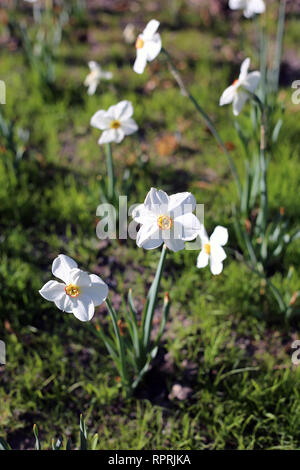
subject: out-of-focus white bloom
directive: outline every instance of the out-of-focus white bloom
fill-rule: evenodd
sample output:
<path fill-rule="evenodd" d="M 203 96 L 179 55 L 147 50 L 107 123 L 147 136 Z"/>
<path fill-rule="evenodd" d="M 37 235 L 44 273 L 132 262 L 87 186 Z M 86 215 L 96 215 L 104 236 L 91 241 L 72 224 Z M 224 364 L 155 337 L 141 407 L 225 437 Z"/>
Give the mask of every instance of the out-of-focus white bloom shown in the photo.
<path fill-rule="evenodd" d="M 156 32 L 160 24 L 159 21 L 152 19 L 147 25 L 143 32 L 138 37 L 135 45 L 137 52 L 136 59 L 134 64 L 133 69 L 136 73 L 141 74 L 143 73 L 147 63 L 148 62 L 152 61 L 157 57 L 161 50 L 162 44 L 160 34 Z"/>
<path fill-rule="evenodd" d="M 91 119 L 90 124 L 95 127 L 103 131 L 98 143 L 101 144 L 113 142 L 120 143 L 126 135 L 130 135 L 137 131 L 138 127 L 135 121 L 131 117 L 133 114 L 133 107 L 131 102 L 125 100 L 120 102 L 116 105 L 111 106 L 107 111 L 103 110 L 100 110 L 95 113 Z"/>
<path fill-rule="evenodd" d="M 192 213 L 197 205 L 194 196 L 189 192 L 179 193 L 169 196 L 163 191 L 151 188 L 146 197 L 144 203 L 137 206 L 133 211 L 132 216 L 136 223 L 141 224 L 141 227 L 138 232 L 136 241 L 138 246 L 148 250 L 159 247 L 163 242 L 172 251 L 176 252 L 185 248 L 184 241 L 190 241 L 196 238 L 201 228 L 201 225 L 197 217 Z"/>
<path fill-rule="evenodd" d="M 110 80 L 113 76 L 111 72 L 104 71 L 99 64 L 94 61 L 87 62 L 90 69 L 90 73 L 87 76 L 84 82 L 84 85 L 88 87 L 88 94 L 90 95 L 94 95 L 95 91 L 96 91 L 97 87 L 102 79 L 109 80 Z"/>
<path fill-rule="evenodd" d="M 250 18 L 254 16 L 256 14 L 260 14 L 265 12 L 265 4 L 264 0 L 229 0 L 229 7 L 233 10 L 239 10 L 239 9 L 243 10 L 243 13 L 246 18 Z"/>
<path fill-rule="evenodd" d="M 69 313 L 73 313 L 75 317 L 82 321 L 90 321 L 94 314 L 95 307 L 104 302 L 108 294 L 108 287 L 98 276 L 93 274 L 89 275 L 88 273 L 77 268 L 77 263 L 70 257 L 61 254 L 53 260 L 52 269 L 52 274 L 64 282 L 59 282 L 54 280 L 48 281 L 39 292 L 45 300 L 53 301 L 58 308 L 63 311 Z"/>
<path fill-rule="evenodd" d="M 228 239 L 228 232 L 226 228 L 221 226 L 217 226 L 209 239 L 206 232 L 204 228 L 200 233 L 202 249 L 197 259 L 197 268 L 205 268 L 210 262 L 210 269 L 213 275 L 217 275 L 221 273 L 223 269 L 223 262 L 227 257 L 225 252 L 222 247 L 227 243 Z"/>
<path fill-rule="evenodd" d="M 123 32 L 123 36 L 125 40 L 125 42 L 129 44 L 133 44 L 135 42 L 136 36 L 136 29 L 133 23 L 128 23 L 124 29 Z"/>
<path fill-rule="evenodd" d="M 237 116 L 241 111 L 244 105 L 249 98 L 249 96 L 245 90 L 247 90 L 253 94 L 258 85 L 260 80 L 260 71 L 255 71 L 248 74 L 248 70 L 250 65 L 250 58 L 246 58 L 241 66 L 239 78 L 233 82 L 233 84 L 226 89 L 223 93 L 220 99 L 220 106 L 228 104 L 233 103 L 233 113 Z"/>

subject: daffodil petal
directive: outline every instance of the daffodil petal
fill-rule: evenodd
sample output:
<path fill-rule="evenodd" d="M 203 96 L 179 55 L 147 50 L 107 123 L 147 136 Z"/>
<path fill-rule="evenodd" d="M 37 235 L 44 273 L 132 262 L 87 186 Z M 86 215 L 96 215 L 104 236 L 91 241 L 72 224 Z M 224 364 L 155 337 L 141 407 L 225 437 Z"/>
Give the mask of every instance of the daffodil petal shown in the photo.
<path fill-rule="evenodd" d="M 151 188 L 146 197 L 144 202 L 144 206 L 150 211 L 159 214 L 163 214 L 167 212 L 168 211 L 169 197 L 164 191 L 155 189 L 156 188 Z"/>
<path fill-rule="evenodd" d="M 134 133 L 138 130 L 138 126 L 135 121 L 131 118 L 128 119 L 122 122 L 122 129 L 125 135 L 130 135 Z"/>
<path fill-rule="evenodd" d="M 174 219 L 174 238 L 179 238 L 185 241 L 190 241 L 196 238 L 199 233 L 201 226 L 200 222 L 194 214 L 190 213 L 186 213 Z"/>
<path fill-rule="evenodd" d="M 160 23 L 160 22 L 154 19 L 153 19 L 149 21 L 145 28 L 143 32 L 143 36 L 145 40 L 150 39 L 156 32 L 159 27 Z"/>
<path fill-rule="evenodd" d="M 221 96 L 220 98 L 219 105 L 222 106 L 228 104 L 230 104 L 234 99 L 236 95 L 236 87 L 233 85 L 232 85 L 225 89 L 225 90 Z"/>
<path fill-rule="evenodd" d="M 87 272 L 84 271 L 80 269 L 76 268 L 77 269 L 72 269 L 70 273 L 70 282 L 80 287 L 83 286 L 90 286 L 91 284 L 90 278 Z"/>
<path fill-rule="evenodd" d="M 211 236 L 210 239 L 211 242 L 218 244 L 222 246 L 226 245 L 226 244 L 228 241 L 228 231 L 225 227 L 219 226 L 217 226 Z"/>
<path fill-rule="evenodd" d="M 43 286 L 41 290 L 39 290 L 40 295 L 45 299 L 49 301 L 55 301 L 59 299 L 63 296 L 65 295 L 65 284 L 60 283 L 54 280 L 50 280 Z"/>
<path fill-rule="evenodd" d="M 235 95 L 233 102 L 233 112 L 235 116 L 239 115 L 245 104 L 248 99 L 248 95 L 245 93 L 241 91 Z"/>
<path fill-rule="evenodd" d="M 108 294 L 108 286 L 99 276 L 92 274 L 90 276 L 89 274 L 90 282 L 90 286 L 82 288 L 82 293 L 87 296 L 91 298 L 95 306 L 101 305 L 106 299 Z"/>
<path fill-rule="evenodd" d="M 173 195 L 169 196 L 168 212 L 174 213 L 175 217 L 189 212 L 193 212 L 196 206 L 196 202 L 195 198 L 191 193 L 187 192 L 183 192 L 181 193 L 177 193 Z"/>
<path fill-rule="evenodd" d="M 73 299 L 72 299 L 67 295 L 65 293 L 65 295 L 55 301 L 55 304 L 57 307 L 58 308 L 64 312 L 68 313 L 72 313 L 73 309 Z"/>
<path fill-rule="evenodd" d="M 197 267 L 199 268 L 203 268 L 207 266 L 209 261 L 209 255 L 203 250 L 201 250 L 198 256 L 197 261 Z"/>
<path fill-rule="evenodd" d="M 162 236 L 158 227 L 158 226 L 152 223 L 147 223 L 149 224 L 144 224 L 139 230 L 137 234 L 136 242 L 138 246 L 143 248 L 146 249 L 152 249 L 156 248 L 162 244 Z"/>
<path fill-rule="evenodd" d="M 145 44 L 143 48 L 144 52 L 145 52 L 147 61 L 153 61 L 159 54 L 161 50 L 162 44 L 161 39 L 159 34 L 157 34 L 150 40 L 145 42 Z"/>
<path fill-rule="evenodd" d="M 251 61 L 249 57 L 245 59 L 241 65 L 240 72 L 239 80 L 241 81 L 245 80 L 245 79 L 247 76 Z"/>
<path fill-rule="evenodd" d="M 54 276 L 60 279 L 66 283 L 67 284 L 69 283 L 70 273 L 71 269 L 76 268 L 77 268 L 77 263 L 71 258 L 65 255 L 61 254 L 56 258 L 55 258 L 52 264 L 52 272 Z"/>
<path fill-rule="evenodd" d="M 214 275 L 218 275 L 222 272 L 223 268 L 223 263 L 221 262 L 217 262 L 212 260 L 212 258 L 211 257 L 210 264 L 210 269 L 212 274 Z"/>
<path fill-rule="evenodd" d="M 74 299 L 73 300 L 73 304 L 72 311 L 75 317 L 81 321 L 85 322 L 91 320 L 94 315 L 95 306 L 92 300 L 88 295 L 84 294 L 80 294 L 80 296 Z"/>
<path fill-rule="evenodd" d="M 164 238 L 164 243 L 166 244 L 167 248 L 174 252 L 177 252 L 182 250 L 185 248 L 185 244 L 183 240 L 179 239 L 168 238 Z"/>
<path fill-rule="evenodd" d="M 101 110 L 99 110 L 93 115 L 90 122 L 91 126 L 92 126 L 101 130 L 109 129 L 111 121 L 112 120 L 107 111 Z"/>
<path fill-rule="evenodd" d="M 247 77 L 243 83 L 243 85 L 246 89 L 252 93 L 255 91 L 260 81 L 261 75 L 259 71 L 255 71 L 250 73 L 249 73 Z"/>
<path fill-rule="evenodd" d="M 108 111 L 108 112 L 113 114 L 114 119 L 120 120 L 120 121 L 129 119 L 133 114 L 133 107 L 131 102 L 126 100 L 124 100 L 115 105 L 110 107 Z"/>
<path fill-rule="evenodd" d="M 141 74 L 143 73 L 147 63 L 147 57 L 145 52 L 142 47 L 142 49 L 137 49 L 137 53 L 135 61 L 133 67 L 134 72 Z"/>

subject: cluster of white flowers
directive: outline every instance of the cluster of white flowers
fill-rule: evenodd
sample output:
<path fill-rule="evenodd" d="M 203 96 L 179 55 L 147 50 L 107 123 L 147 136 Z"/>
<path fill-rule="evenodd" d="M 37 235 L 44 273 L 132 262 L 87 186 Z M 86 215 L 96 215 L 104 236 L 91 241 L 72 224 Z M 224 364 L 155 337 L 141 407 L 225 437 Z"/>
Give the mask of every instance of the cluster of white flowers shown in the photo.
<path fill-rule="evenodd" d="M 137 235 L 136 242 L 139 247 L 149 250 L 157 248 L 163 244 L 171 251 L 177 252 L 185 248 L 185 242 L 200 238 L 202 247 L 197 259 L 197 268 L 204 268 L 209 264 L 213 276 L 221 273 L 223 269 L 223 261 L 227 258 L 223 247 L 228 242 L 228 232 L 225 227 L 217 226 L 209 238 L 204 227 L 193 213 L 196 206 L 196 201 L 193 195 L 187 192 L 179 193 L 169 196 L 163 191 L 151 188 L 146 197 L 144 203 L 137 206 L 132 213 L 133 220 L 140 226 Z M 80 321 L 87 321 L 93 318 L 95 307 L 104 302 L 108 294 L 108 287 L 98 276 L 89 274 L 79 269 L 75 261 L 64 255 L 60 255 L 53 261 L 52 274 L 64 282 L 48 281 L 39 292 L 46 299 L 54 302 L 58 308 L 66 312 L 72 312 Z M 132 117 L 133 113 L 133 105 L 128 101 L 124 100 L 106 110 L 99 110 L 92 116 L 90 124 L 103 132 L 97 143 L 102 144 L 114 142 L 119 143 L 128 135 L 132 134 L 139 129 Z M 239 76 L 223 93 L 220 99 L 220 106 L 232 103 L 234 115 L 238 115 L 249 97 L 256 89 L 260 80 L 260 72 L 256 71 L 249 73 L 250 58 L 246 58 L 242 64 Z M 143 73 L 147 64 L 155 59 L 162 49 L 161 37 L 158 31 L 160 23 L 153 18 L 147 25 L 142 33 L 138 35 L 135 45 L 137 51 L 133 69 L 138 74 Z M 102 79 L 108 80 L 112 79 L 112 73 L 103 71 L 99 64 L 93 61 L 88 62 L 90 72 L 84 83 L 88 88 L 88 94 L 93 95 Z M 242 9 L 245 17 L 249 18 L 265 11 L 265 4 L 263 0 L 229 0 L 229 7 L 234 10 Z M 133 25 L 130 25 L 130 38 L 126 41 L 132 43 Z"/>
<path fill-rule="evenodd" d="M 196 206 L 196 201 L 193 195 L 188 192 L 179 193 L 169 196 L 162 190 L 151 188 L 146 197 L 144 203 L 137 206 L 134 210 L 132 216 L 136 223 L 141 225 L 137 235 L 136 242 L 138 246 L 148 250 L 157 248 L 164 243 L 170 251 L 177 252 L 185 248 L 185 242 L 193 240 L 199 236 L 201 240 L 202 248 L 197 260 L 197 267 L 202 268 L 207 266 L 210 260 L 210 268 L 213 275 L 221 274 L 226 254 L 222 247 L 228 242 L 228 232 L 225 227 L 217 226 L 209 240 L 204 227 L 193 213 Z M 66 255 L 61 254 L 53 261 L 52 270 L 53 275 L 62 281 L 51 280 L 46 283 L 39 292 L 46 300 L 53 301 L 58 308 L 67 313 L 73 313 L 75 317 L 82 321 L 88 321 L 92 319 L 96 307 L 103 303 L 106 299 L 108 294 L 108 286 L 99 276 L 80 270 L 74 260 Z"/>

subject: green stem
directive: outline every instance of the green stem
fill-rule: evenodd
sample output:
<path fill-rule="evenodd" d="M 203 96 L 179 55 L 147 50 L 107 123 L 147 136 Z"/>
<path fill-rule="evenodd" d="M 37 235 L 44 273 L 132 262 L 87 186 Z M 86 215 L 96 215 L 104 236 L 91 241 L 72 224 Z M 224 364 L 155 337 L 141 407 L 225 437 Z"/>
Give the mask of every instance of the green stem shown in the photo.
<path fill-rule="evenodd" d="M 166 245 L 164 243 L 161 253 L 160 259 L 157 268 L 156 274 L 154 280 L 148 293 L 148 297 L 145 311 L 145 315 L 143 319 L 143 345 L 145 354 L 147 354 L 149 347 L 153 319 L 157 298 L 159 288 L 165 261 L 166 257 L 167 249 Z"/>
<path fill-rule="evenodd" d="M 273 89 L 274 93 L 277 93 L 279 85 L 280 66 L 282 54 L 283 42 L 285 24 L 286 6 L 286 0 L 281 0 L 279 10 L 278 24 L 276 44 L 276 48 L 274 65 L 273 76 Z"/>
<path fill-rule="evenodd" d="M 261 178 L 260 186 L 261 198 L 262 222 L 262 228 L 264 233 L 267 225 L 268 209 L 268 202 L 267 179 L 267 165 L 265 152 L 266 148 L 266 114 L 264 109 L 262 113 L 261 122 L 261 128 L 260 133 L 261 131 L 260 142 L 260 154 Z"/>
<path fill-rule="evenodd" d="M 177 68 L 176 68 L 170 55 L 163 47 L 162 51 L 166 56 L 169 64 L 170 70 L 178 85 L 183 95 L 189 98 L 189 99 L 193 104 L 204 120 L 208 128 L 220 146 L 223 150 L 227 158 L 230 168 L 235 180 L 238 194 L 241 199 L 242 196 L 242 190 L 240 181 L 236 167 L 230 154 L 224 142 L 220 136 L 213 123 L 211 119 L 200 105 L 196 99 L 187 89 L 179 73 Z"/>
<path fill-rule="evenodd" d="M 260 149 L 259 153 L 261 174 L 260 183 L 261 212 L 261 218 L 260 222 L 263 233 L 265 232 L 267 224 L 268 212 L 268 200 L 267 177 L 267 172 L 266 149 L 267 121 L 266 108 L 263 101 L 261 101 L 257 95 L 251 92 L 244 88 L 244 92 L 246 92 L 250 97 L 259 107 L 261 114 L 260 139 Z"/>
<path fill-rule="evenodd" d="M 129 392 L 128 376 L 125 358 L 125 351 L 124 342 L 120 332 L 117 319 L 117 315 L 109 299 L 107 297 L 106 301 L 106 305 L 110 315 L 113 325 L 114 330 L 116 337 L 118 348 L 120 360 L 121 370 L 120 369 L 121 374 L 121 378 L 122 384 L 125 390 L 126 395 L 128 396 Z"/>
<path fill-rule="evenodd" d="M 106 152 L 107 172 L 107 187 L 109 203 L 113 200 L 114 192 L 114 173 L 113 162 L 111 144 L 109 143 L 107 144 L 106 145 Z"/>

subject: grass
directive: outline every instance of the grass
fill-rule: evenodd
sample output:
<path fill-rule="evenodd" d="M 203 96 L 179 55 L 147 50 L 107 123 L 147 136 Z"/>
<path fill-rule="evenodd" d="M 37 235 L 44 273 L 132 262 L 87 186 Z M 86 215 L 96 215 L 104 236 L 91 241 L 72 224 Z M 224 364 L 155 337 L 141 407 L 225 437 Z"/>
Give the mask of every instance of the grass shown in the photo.
<path fill-rule="evenodd" d="M 231 108 L 218 108 L 218 97 L 238 71 L 241 60 L 240 41 L 244 29 L 245 52 L 253 57 L 253 67 L 258 66 L 251 21 L 238 24 L 236 15 L 204 21 L 188 2 L 183 2 L 182 10 L 169 11 L 170 2 L 164 1 L 148 15 L 141 6 L 138 14 L 131 12 L 87 11 L 83 20 L 75 16 L 65 29 L 56 64 L 55 93 L 45 92 L 34 70 L 29 67 L 20 47 L 13 47 L 4 24 L 1 28 L 1 79 L 7 83 L 7 104 L 0 108 L 7 122 L 14 121 L 17 147 L 25 147 L 24 157 L 16 162 L 14 152 L 0 145 L 0 246 L 1 264 L 0 333 L 7 346 L 7 365 L 0 368 L 0 433 L 15 448 L 31 448 L 35 445 L 31 426 L 36 422 L 43 445 L 49 447 L 52 436 L 63 435 L 77 440 L 79 415 L 84 413 L 90 433 L 99 433 L 98 449 L 300 449 L 299 419 L 300 413 L 299 389 L 300 369 L 291 364 L 291 344 L 300 330 L 297 319 L 288 325 L 276 312 L 276 307 L 258 278 L 229 256 L 223 274 L 213 278 L 208 270 L 197 270 L 195 266 L 197 252 L 189 251 L 168 255 L 161 293 L 169 290 L 172 301 L 171 315 L 159 357 L 134 399 L 123 401 L 113 365 L 104 348 L 84 325 L 41 298 L 38 291 L 50 277 L 51 262 L 60 252 L 74 257 L 82 268 L 100 274 L 109 285 L 113 304 L 120 309 L 124 289 L 132 287 L 139 306 L 153 277 L 159 253 L 138 250 L 132 240 L 122 244 L 99 241 L 95 236 L 96 208 L 99 203 L 99 178 L 105 171 L 104 153 L 97 143 L 99 133 L 88 125 L 92 114 L 123 99 L 132 100 L 140 132 L 113 148 L 118 175 L 128 166 L 135 177 L 129 203 L 142 201 L 150 186 L 160 187 L 168 192 L 192 191 L 198 202 L 205 203 L 205 222 L 209 232 L 218 224 L 229 226 L 231 247 L 236 248 L 231 208 L 235 198 L 235 189 L 224 157 L 191 105 L 179 93 L 162 57 L 153 63 L 141 77 L 133 73 L 134 48 L 125 44 L 121 32 L 126 23 L 137 19 L 139 29 L 152 16 L 161 19 L 164 45 L 173 55 L 192 91 L 213 118 L 225 141 L 232 143 L 234 159 L 241 174 L 243 170 L 242 148 L 234 133 Z M 270 166 L 269 188 L 271 210 L 283 206 L 294 229 L 299 221 L 298 191 L 300 176 L 296 169 L 299 162 L 299 128 L 296 111 L 300 111 L 290 100 L 292 90 L 287 86 L 281 88 L 281 99 L 286 107 L 284 127 Z M 300 270 L 300 244 L 298 240 L 289 250 L 273 280 L 282 293 L 299 290 Z M 100 86 L 95 96 L 89 97 L 82 83 L 87 72 L 87 60 L 94 59 L 114 73 L 114 81 Z M 299 27 L 292 15 L 288 20 L 286 42 L 288 51 L 299 39 Z M 178 143 L 171 151 L 161 152 L 161 139 L 176 132 Z M 179 400 L 170 396 L 174 384 L 189 388 L 187 399 Z M 108 318 L 104 307 L 100 307 L 95 317 L 106 327 Z M 30 8 L 21 8 L 13 14 L 30 22 Z M 28 132 L 28 141 L 19 138 L 20 128 Z M 289 281 L 286 276 L 291 265 L 294 273 Z M 249 111 L 246 107 L 242 121 Z"/>

